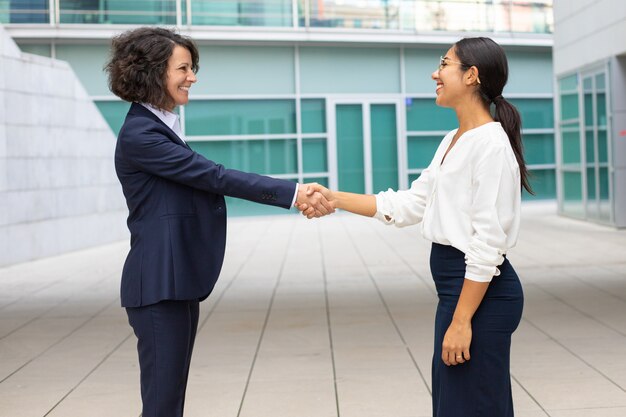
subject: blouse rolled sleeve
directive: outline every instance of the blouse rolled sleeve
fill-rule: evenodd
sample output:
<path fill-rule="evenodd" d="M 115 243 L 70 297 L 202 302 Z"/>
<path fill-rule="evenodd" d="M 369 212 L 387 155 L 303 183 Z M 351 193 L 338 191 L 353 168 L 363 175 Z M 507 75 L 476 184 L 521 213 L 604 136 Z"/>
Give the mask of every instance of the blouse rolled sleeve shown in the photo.
<path fill-rule="evenodd" d="M 395 191 L 391 189 L 387 191 L 381 191 L 375 196 L 376 200 L 377 211 L 374 217 L 386 224 L 390 225 L 392 224 L 398 227 L 403 227 L 419 223 L 423 218 L 426 205 L 429 185 L 429 167 L 421 173 L 420 177 L 413 182 L 409 190 Z"/>
<path fill-rule="evenodd" d="M 466 253 L 466 278 L 477 282 L 489 282 L 501 273 L 497 267 L 503 263 L 505 254 L 507 250 L 507 232 L 517 217 L 515 213 L 519 211 L 516 202 L 519 198 L 519 169 L 516 162 L 510 160 L 510 155 L 505 152 L 504 146 L 498 146 L 491 149 L 483 155 L 475 167 L 472 183 L 472 202 L 470 212 L 472 232 Z"/>

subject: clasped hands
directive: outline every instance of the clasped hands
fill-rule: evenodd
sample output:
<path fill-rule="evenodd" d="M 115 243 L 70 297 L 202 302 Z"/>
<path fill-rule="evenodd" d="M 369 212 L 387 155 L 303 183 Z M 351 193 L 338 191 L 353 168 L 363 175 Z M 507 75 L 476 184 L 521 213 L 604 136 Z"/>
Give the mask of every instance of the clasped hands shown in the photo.
<path fill-rule="evenodd" d="M 305 216 L 309 219 L 322 217 L 334 213 L 336 206 L 336 201 L 332 192 L 325 187 L 317 183 L 300 184 L 299 186 L 295 206 Z"/>

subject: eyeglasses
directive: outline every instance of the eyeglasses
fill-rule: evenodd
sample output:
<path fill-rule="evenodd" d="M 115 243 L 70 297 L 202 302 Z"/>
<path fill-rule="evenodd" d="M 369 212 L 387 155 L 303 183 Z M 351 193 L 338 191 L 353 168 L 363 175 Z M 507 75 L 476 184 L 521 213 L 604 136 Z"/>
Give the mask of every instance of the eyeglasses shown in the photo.
<path fill-rule="evenodd" d="M 446 66 L 451 63 L 454 64 L 458 64 L 462 66 L 468 67 L 468 65 L 458 61 L 454 61 L 446 57 L 444 57 L 440 56 L 439 66 L 438 67 L 438 71 L 440 71 Z M 476 80 L 478 84 L 481 84 L 481 82 L 478 76 Z"/>
<path fill-rule="evenodd" d="M 457 61 L 454 61 L 446 57 L 444 57 L 440 56 L 440 59 L 438 69 L 440 71 L 447 65 L 450 63 L 457 64 L 464 66 L 465 66 L 465 64 L 461 62 Z"/>

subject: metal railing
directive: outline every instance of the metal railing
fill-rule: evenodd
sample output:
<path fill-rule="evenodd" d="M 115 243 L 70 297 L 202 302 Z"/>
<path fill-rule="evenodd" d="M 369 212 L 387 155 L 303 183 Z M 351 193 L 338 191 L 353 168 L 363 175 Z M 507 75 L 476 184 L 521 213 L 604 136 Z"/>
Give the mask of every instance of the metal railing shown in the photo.
<path fill-rule="evenodd" d="M 359 30 L 364 29 L 405 32 L 462 31 L 540 33 L 553 33 L 552 0 L 521 1 L 509 0 L 264 0 L 26 0 L 0 0 L 0 23 L 9 24 L 33 23 L 54 25 L 65 24 L 115 24 L 248 27 L 270 27 L 304 29 L 326 28 Z"/>

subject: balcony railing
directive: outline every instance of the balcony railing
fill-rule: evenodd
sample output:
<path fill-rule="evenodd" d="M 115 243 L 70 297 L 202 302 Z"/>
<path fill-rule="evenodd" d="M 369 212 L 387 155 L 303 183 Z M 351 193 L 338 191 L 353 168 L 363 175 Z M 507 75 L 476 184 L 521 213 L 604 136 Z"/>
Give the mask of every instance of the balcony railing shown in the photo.
<path fill-rule="evenodd" d="M 52 25 L 67 24 L 118 24 L 157 25 L 292 28 L 296 29 L 325 28 L 386 30 L 404 32 L 461 31 L 537 33 L 553 33 L 552 0 L 522 1 L 504 0 L 297 0 L 118 0 L 0 0 L 0 24 L 16 24 L 31 23 Z"/>

